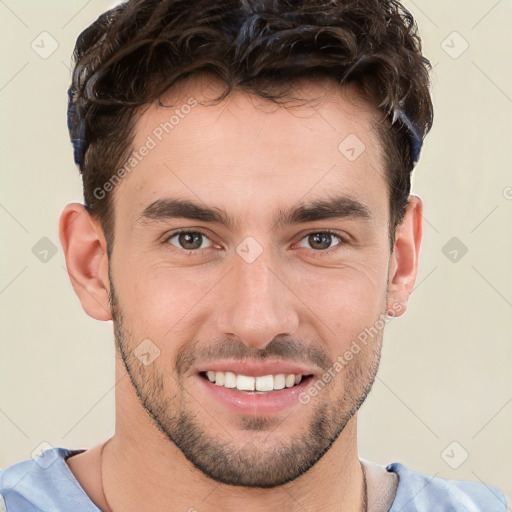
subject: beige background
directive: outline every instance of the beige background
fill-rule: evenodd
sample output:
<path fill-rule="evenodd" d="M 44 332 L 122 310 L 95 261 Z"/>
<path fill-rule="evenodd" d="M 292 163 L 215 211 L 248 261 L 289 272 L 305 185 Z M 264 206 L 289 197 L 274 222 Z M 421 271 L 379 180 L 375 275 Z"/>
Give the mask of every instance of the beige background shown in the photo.
<path fill-rule="evenodd" d="M 413 189 L 425 202 L 425 229 L 417 284 L 406 315 L 387 326 L 380 373 L 359 415 L 359 455 L 383 464 L 398 461 L 417 471 L 446 478 L 479 481 L 512 490 L 512 341 L 512 173 L 510 169 L 512 100 L 512 2 L 508 0 L 405 0 L 420 26 L 426 54 L 434 66 L 433 81 L 436 120 L 413 178 Z M 0 221 L 1 225 L 0 316 L 1 336 L 0 371 L 0 468 L 27 457 L 43 442 L 71 448 L 90 447 L 113 433 L 114 391 L 112 324 L 94 321 L 84 313 L 70 285 L 58 239 L 57 220 L 64 203 L 81 200 L 81 182 L 73 161 L 66 125 L 66 92 L 70 78 L 70 56 L 78 33 L 115 2 L 100 0 L 56 2 L 1 0 L 0 23 L 2 62 L 0 67 L 1 149 Z M 32 250 L 46 236 L 59 250 L 42 262 Z M 456 247 L 443 248 L 453 236 L 469 250 L 454 262 L 444 255 Z M 34 40 L 40 53 L 51 51 L 51 36 L 58 44 L 56 51 L 44 59 L 30 47 Z M 466 451 L 470 456 L 456 469 L 451 468 L 461 462 Z"/>

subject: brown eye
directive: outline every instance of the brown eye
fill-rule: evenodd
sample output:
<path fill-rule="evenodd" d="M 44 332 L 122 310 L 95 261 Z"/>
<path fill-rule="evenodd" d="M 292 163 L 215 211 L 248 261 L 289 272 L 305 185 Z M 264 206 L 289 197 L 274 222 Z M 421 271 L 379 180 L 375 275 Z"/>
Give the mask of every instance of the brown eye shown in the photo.
<path fill-rule="evenodd" d="M 188 251 L 193 251 L 209 247 L 202 244 L 206 241 L 204 240 L 210 240 L 203 233 L 194 231 L 182 231 L 173 234 L 167 239 L 171 244 L 180 249 Z M 177 244 L 176 244 L 171 241 L 176 238 Z"/>
<path fill-rule="evenodd" d="M 318 251 L 324 251 L 333 247 L 337 245 L 340 245 L 343 240 L 340 236 L 334 233 L 327 231 L 321 231 L 317 232 L 311 233 L 301 240 L 306 240 L 309 247 Z M 338 239 L 339 243 L 332 244 L 333 239 Z M 304 247 L 304 244 L 299 246 Z"/>

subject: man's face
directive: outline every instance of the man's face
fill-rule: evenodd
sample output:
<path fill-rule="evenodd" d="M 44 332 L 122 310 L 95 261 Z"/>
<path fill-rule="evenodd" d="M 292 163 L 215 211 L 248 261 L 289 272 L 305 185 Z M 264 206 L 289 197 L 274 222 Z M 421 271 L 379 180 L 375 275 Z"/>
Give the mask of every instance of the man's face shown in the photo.
<path fill-rule="evenodd" d="M 327 83 L 300 89 L 301 95 L 326 96 L 312 107 L 285 109 L 236 92 L 220 105 L 182 108 L 190 99 L 205 100 L 205 81 L 191 81 L 181 96 L 172 96 L 172 108 L 149 107 L 137 122 L 133 149 L 154 145 L 115 189 L 115 241 L 110 262 L 111 294 L 116 341 L 138 398 L 160 429 L 194 465 L 211 478 L 228 484 L 268 487 L 284 483 L 307 471 L 335 440 L 370 392 L 379 363 L 382 327 L 348 360 L 344 355 L 363 332 L 377 323 L 388 310 L 387 291 L 390 250 L 388 236 L 389 207 L 382 155 L 374 128 L 376 114 L 353 96 Z M 241 390 L 209 380 L 215 378 L 229 386 L 283 387 L 283 377 L 269 377 L 284 374 L 284 388 L 270 391 Z M 166 134 L 161 124 L 168 121 L 177 108 L 180 114 Z M 314 394 L 307 391 L 326 374 L 331 376 Z M 196 209 L 173 206 L 172 200 L 196 204 Z M 212 209 L 218 216 L 198 217 L 199 209 Z M 341 198 L 336 216 L 331 213 L 335 198 Z M 317 202 L 328 202 L 329 208 L 310 207 Z M 299 385 L 291 375 L 301 375 Z"/>

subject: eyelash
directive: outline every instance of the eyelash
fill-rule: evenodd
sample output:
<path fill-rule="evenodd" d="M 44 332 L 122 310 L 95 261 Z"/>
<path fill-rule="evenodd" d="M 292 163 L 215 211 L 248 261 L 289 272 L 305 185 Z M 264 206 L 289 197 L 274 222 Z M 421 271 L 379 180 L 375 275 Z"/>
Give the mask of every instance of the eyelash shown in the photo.
<path fill-rule="evenodd" d="M 181 229 L 171 233 L 171 234 L 165 236 L 163 243 L 169 247 L 171 251 L 180 254 L 184 254 L 188 256 L 192 256 L 200 254 L 207 249 L 197 249 L 193 250 L 179 249 L 169 243 L 169 240 L 180 234 L 185 233 L 200 234 L 209 240 L 212 241 L 205 232 L 199 229 Z M 311 235 L 316 234 L 328 234 L 334 236 L 339 239 L 340 243 L 328 249 L 322 250 L 318 250 L 310 249 L 318 256 L 329 254 L 341 246 L 346 245 L 349 241 L 337 232 L 329 229 L 324 229 L 322 230 L 317 230 L 307 233 L 299 239 L 299 242 Z"/>

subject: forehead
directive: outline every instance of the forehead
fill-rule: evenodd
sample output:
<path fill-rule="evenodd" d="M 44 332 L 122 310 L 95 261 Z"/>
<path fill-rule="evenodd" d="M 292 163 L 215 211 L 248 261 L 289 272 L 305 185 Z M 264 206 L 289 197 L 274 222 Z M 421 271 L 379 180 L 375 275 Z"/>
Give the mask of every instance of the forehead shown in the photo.
<path fill-rule="evenodd" d="M 338 192 L 357 198 L 363 203 L 373 203 L 373 208 L 385 208 L 387 193 L 382 151 L 376 129 L 380 116 L 377 110 L 364 102 L 352 88 L 340 89 L 333 81 L 303 82 L 296 86 L 296 97 L 308 99 L 310 104 L 290 103 L 285 108 L 244 91 L 235 91 L 220 103 L 212 104 L 211 100 L 222 92 L 224 86 L 209 77 L 203 76 L 181 82 L 158 102 L 144 108 L 136 122 L 131 165 L 115 191 L 114 198 L 116 215 L 133 222 L 149 204 L 166 196 L 179 197 L 237 212 L 237 220 L 262 220 L 262 210 L 273 212 L 278 206 L 281 210 L 303 199 L 313 201 Z"/>

